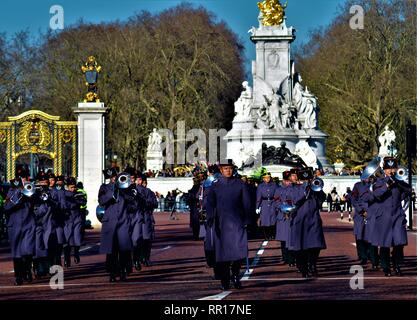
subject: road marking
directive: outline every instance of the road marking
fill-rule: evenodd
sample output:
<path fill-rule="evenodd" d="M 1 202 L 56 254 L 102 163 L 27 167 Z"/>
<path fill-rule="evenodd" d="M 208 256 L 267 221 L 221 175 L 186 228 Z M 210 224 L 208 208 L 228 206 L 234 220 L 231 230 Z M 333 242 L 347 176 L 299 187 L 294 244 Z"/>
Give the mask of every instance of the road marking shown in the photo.
<path fill-rule="evenodd" d="M 155 249 L 153 250 L 155 251 L 164 251 L 169 249 L 173 247 L 170 245 L 163 248 Z"/>
<path fill-rule="evenodd" d="M 208 296 L 197 300 L 221 300 L 226 297 L 232 292 L 230 291 L 225 291 L 216 295 Z"/>
<path fill-rule="evenodd" d="M 251 269 L 247 270 L 244 274 L 244 276 L 240 279 L 243 281 L 244 281 L 248 280 L 250 275 L 252 274 L 253 270 L 254 269 Z"/>
<path fill-rule="evenodd" d="M 133 281 L 109 283 L 110 282 L 84 283 L 65 283 L 65 287 L 90 287 L 97 286 L 136 285 L 162 284 L 166 285 L 177 284 L 202 283 L 207 283 L 207 280 L 183 280 L 179 281 Z M 346 281 L 351 279 L 351 277 L 335 277 L 311 278 L 307 279 L 301 278 L 269 278 L 255 277 L 246 281 L 296 281 L 303 282 L 307 280 L 331 281 L 340 280 Z M 406 280 L 417 280 L 417 276 L 403 276 L 399 278 L 394 276 L 388 278 L 384 276 L 377 276 L 369 277 L 365 276 L 364 279 L 371 280 L 398 281 L 399 279 Z M 0 286 L 0 289 L 18 289 L 25 288 L 23 289 L 34 288 L 50 288 L 49 283 L 45 284 L 35 284 L 25 284 L 21 286 Z M 215 300 L 216 297 L 220 300 L 228 296 L 233 291 L 225 291 L 216 295 L 208 296 L 197 300 Z"/>
<path fill-rule="evenodd" d="M 252 274 L 254 269 L 253 269 L 258 263 L 260 259 L 260 255 L 262 255 L 264 251 L 264 247 L 268 245 L 268 241 L 263 241 L 252 262 L 252 263 L 246 271 L 241 279 L 241 281 L 245 281 L 249 280 L 250 275 Z M 215 300 L 215 299 L 206 299 L 209 298 L 216 297 L 216 301 L 217 300 L 221 300 L 228 296 L 228 295 L 233 292 L 229 291 L 225 291 L 217 295 L 210 296 L 198 299 L 199 300 Z"/>

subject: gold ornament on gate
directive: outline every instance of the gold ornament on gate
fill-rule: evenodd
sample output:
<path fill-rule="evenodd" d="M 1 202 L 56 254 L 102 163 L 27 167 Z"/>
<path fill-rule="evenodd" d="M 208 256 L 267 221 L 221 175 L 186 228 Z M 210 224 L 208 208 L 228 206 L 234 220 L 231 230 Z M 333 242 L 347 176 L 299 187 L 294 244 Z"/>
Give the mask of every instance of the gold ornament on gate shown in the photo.
<path fill-rule="evenodd" d="M 38 150 L 38 148 L 45 148 L 51 144 L 52 137 L 47 124 L 43 121 L 34 120 L 30 121 L 27 121 L 23 123 L 17 135 L 17 143 L 24 149 L 29 149 L 34 152 L 35 149 Z"/>
<path fill-rule="evenodd" d="M 7 134 L 6 136 L 6 131 L 4 130 L 0 130 L 0 144 L 4 143 L 6 140 Z"/>
<path fill-rule="evenodd" d="M 285 13 L 284 10 L 287 6 L 287 2 L 283 5 L 281 4 L 279 0 L 264 0 L 266 1 L 258 2 L 258 7 L 260 10 L 262 14 L 263 19 L 262 20 L 262 24 L 265 26 L 272 26 L 279 25 L 283 22 Z"/>

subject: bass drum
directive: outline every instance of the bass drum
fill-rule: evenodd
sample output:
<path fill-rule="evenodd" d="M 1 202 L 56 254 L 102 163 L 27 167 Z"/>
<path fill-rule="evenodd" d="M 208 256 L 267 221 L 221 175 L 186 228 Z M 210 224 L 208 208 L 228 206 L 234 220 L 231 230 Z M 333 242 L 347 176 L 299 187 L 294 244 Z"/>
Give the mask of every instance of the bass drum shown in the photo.
<path fill-rule="evenodd" d="M 101 223 L 105 213 L 105 208 L 101 206 L 97 206 L 96 211 L 96 216 L 97 218 L 100 222 Z"/>

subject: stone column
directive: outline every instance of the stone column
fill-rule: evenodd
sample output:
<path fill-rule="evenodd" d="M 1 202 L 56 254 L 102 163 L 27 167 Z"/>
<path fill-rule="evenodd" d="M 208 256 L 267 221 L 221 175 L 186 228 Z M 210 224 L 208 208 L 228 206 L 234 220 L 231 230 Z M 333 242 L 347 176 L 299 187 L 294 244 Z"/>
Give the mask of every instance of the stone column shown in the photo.
<path fill-rule="evenodd" d="M 104 180 L 102 170 L 104 170 L 105 138 L 104 132 L 105 126 L 105 120 L 104 115 L 108 110 L 103 103 L 97 103 L 91 102 L 89 103 L 78 103 L 78 107 L 73 109 L 74 113 L 77 114 L 78 122 L 78 181 L 83 182 L 88 199 L 87 208 L 89 212 L 87 218 L 91 221 L 92 225 L 101 226 L 100 222 L 96 219 L 96 208 L 98 204 L 98 192 L 100 187 Z"/>

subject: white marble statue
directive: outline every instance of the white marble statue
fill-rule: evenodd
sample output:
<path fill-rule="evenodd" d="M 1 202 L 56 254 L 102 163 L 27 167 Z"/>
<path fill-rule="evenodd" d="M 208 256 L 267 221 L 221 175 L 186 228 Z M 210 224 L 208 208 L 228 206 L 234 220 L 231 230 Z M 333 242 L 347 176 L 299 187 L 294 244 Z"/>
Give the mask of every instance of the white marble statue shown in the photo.
<path fill-rule="evenodd" d="M 393 130 L 389 130 L 389 126 L 385 126 L 384 130 L 382 133 L 378 138 L 378 140 L 380 144 L 379 155 L 380 157 L 389 156 L 395 156 L 397 152 L 397 151 L 398 150 L 394 149 L 394 145 L 396 137 L 395 133 Z"/>
<path fill-rule="evenodd" d="M 307 86 L 305 90 L 301 84 L 302 79 L 300 74 L 296 74 L 294 81 L 295 81 L 292 93 L 293 95 L 293 103 L 296 108 L 297 112 L 297 117 L 302 125 L 302 129 L 317 129 L 317 118 L 318 108 L 317 99 L 314 95 L 309 92 Z"/>
<path fill-rule="evenodd" d="M 239 165 L 242 164 L 248 164 L 254 161 L 255 155 L 255 154 L 252 147 L 250 145 L 246 144 L 240 143 L 239 152 L 239 157 L 240 161 Z"/>
<path fill-rule="evenodd" d="M 247 81 L 243 81 L 242 85 L 244 89 L 241 93 L 241 94 L 237 101 L 234 103 L 235 107 L 236 116 L 236 120 L 249 120 L 251 117 L 250 113 L 252 104 L 252 89 L 249 85 Z"/>
<path fill-rule="evenodd" d="M 307 141 L 303 140 L 300 140 L 295 146 L 294 154 L 299 155 L 303 160 L 305 162 L 307 166 L 312 167 L 314 169 L 318 168 L 317 157 L 315 153 L 309 145 Z"/>
<path fill-rule="evenodd" d="M 148 140 L 148 151 L 162 151 L 161 147 L 162 139 L 161 135 L 158 133 L 156 128 L 154 128 L 152 132 L 150 134 Z"/>

